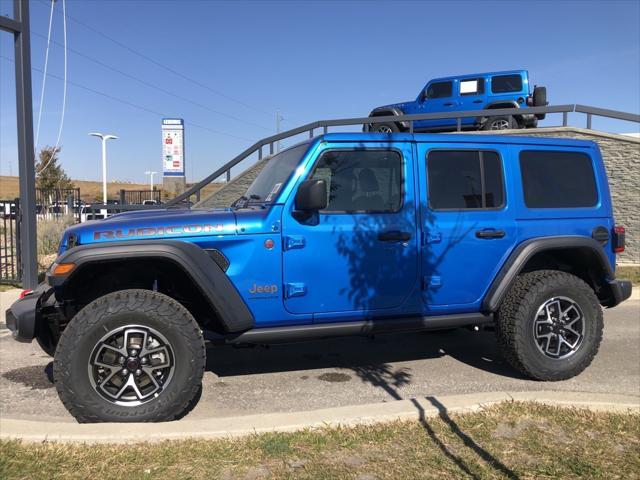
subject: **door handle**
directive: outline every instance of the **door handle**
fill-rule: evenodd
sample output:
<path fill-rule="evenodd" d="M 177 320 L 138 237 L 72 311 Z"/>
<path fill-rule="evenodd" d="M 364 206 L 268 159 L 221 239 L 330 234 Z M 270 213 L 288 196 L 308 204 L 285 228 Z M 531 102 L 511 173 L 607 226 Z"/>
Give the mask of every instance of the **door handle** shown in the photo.
<path fill-rule="evenodd" d="M 479 230 L 475 232 L 476 237 L 482 239 L 496 239 L 505 237 L 506 233 L 504 230 L 486 229 L 484 230 Z"/>
<path fill-rule="evenodd" d="M 478 104 L 483 102 L 483 100 L 479 99 L 475 100 L 474 99 L 473 103 L 477 103 Z"/>
<path fill-rule="evenodd" d="M 451 102 L 446 102 L 448 103 L 444 103 L 443 106 L 452 106 L 455 104 Z"/>
<path fill-rule="evenodd" d="M 386 231 L 378 233 L 378 240 L 384 242 L 405 242 L 411 239 L 411 232 L 393 231 Z"/>

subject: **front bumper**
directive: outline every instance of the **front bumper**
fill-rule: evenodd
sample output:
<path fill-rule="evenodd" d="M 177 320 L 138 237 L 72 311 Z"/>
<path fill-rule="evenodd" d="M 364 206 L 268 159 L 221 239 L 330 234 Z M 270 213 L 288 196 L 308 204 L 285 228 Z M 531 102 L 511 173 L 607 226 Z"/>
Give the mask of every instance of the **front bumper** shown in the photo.
<path fill-rule="evenodd" d="M 608 282 L 611 289 L 612 297 L 612 301 L 606 306 L 613 307 L 621 303 L 630 297 L 632 292 L 632 285 L 631 281 L 625 280 L 613 280 Z"/>
<path fill-rule="evenodd" d="M 6 312 L 6 321 L 7 327 L 12 333 L 13 338 L 21 342 L 31 342 L 35 337 L 37 333 L 37 324 L 39 320 L 39 314 L 41 307 L 49 298 L 53 292 L 53 288 L 45 283 L 41 283 L 35 290 L 24 297 L 14 302 Z"/>

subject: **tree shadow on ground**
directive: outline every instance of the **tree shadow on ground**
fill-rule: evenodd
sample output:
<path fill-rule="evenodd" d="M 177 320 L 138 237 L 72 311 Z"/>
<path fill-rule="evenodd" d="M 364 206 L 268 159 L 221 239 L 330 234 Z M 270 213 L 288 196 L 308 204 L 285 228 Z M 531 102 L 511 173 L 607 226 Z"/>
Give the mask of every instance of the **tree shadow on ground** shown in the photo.
<path fill-rule="evenodd" d="M 498 354 L 495 338 L 492 332 L 472 332 L 466 329 L 458 329 L 447 333 L 389 334 L 372 337 L 353 337 L 329 339 L 293 344 L 275 345 L 267 347 L 237 348 L 230 346 L 218 346 L 210 348 L 207 355 L 207 370 L 221 377 L 331 368 L 342 368 L 354 370 L 364 366 L 381 365 L 397 362 L 434 359 L 449 356 L 462 363 L 486 372 L 510 378 L 523 379 L 522 375 L 507 364 Z"/>

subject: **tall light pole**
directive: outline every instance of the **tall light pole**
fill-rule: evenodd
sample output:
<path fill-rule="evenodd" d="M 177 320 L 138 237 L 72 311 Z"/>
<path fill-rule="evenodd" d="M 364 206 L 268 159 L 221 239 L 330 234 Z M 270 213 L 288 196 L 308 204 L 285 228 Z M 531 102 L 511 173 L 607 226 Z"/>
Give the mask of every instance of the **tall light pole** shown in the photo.
<path fill-rule="evenodd" d="M 155 171 L 145 171 L 146 176 L 147 175 L 150 175 L 150 191 L 153 192 L 154 188 L 153 178 L 155 174 L 159 173 Z"/>
<path fill-rule="evenodd" d="M 92 132 L 94 133 L 89 133 L 90 136 L 94 136 L 100 138 L 102 142 L 102 156 L 103 190 L 103 204 L 106 205 L 107 203 L 107 190 L 106 167 L 106 141 L 110 139 L 117 139 L 118 137 L 114 135 L 107 135 L 100 133 Z"/>

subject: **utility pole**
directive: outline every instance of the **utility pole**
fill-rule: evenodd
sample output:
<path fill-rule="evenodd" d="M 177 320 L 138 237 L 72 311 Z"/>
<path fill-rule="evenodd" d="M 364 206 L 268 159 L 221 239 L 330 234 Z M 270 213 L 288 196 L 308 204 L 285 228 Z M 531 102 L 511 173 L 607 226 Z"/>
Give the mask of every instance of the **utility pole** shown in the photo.
<path fill-rule="evenodd" d="M 0 14 L 0 29 L 14 35 L 15 77 L 17 129 L 19 184 L 20 198 L 18 220 L 20 224 L 20 240 L 18 254 L 18 269 L 24 289 L 34 289 L 38 284 L 35 200 L 35 172 L 33 130 L 30 45 L 29 2 L 25 0 L 13 0 L 13 19 Z"/>
<path fill-rule="evenodd" d="M 159 172 L 153 171 L 145 171 L 145 175 L 149 175 L 150 177 L 150 191 L 153 192 L 154 188 L 154 184 L 153 179 L 154 175 L 158 173 Z"/>
<path fill-rule="evenodd" d="M 280 110 L 277 110 L 276 115 L 276 129 L 278 134 L 279 134 L 281 130 L 280 123 L 283 118 L 282 117 L 280 113 Z M 280 140 L 278 140 L 276 146 L 276 153 L 280 152 Z"/>
<path fill-rule="evenodd" d="M 113 139 L 117 139 L 118 137 L 114 135 L 107 135 L 100 133 L 92 132 L 94 133 L 89 133 L 90 136 L 94 136 L 100 138 L 102 142 L 102 163 L 103 185 L 103 204 L 107 206 L 107 194 L 106 159 L 106 144 L 107 140 Z"/>

